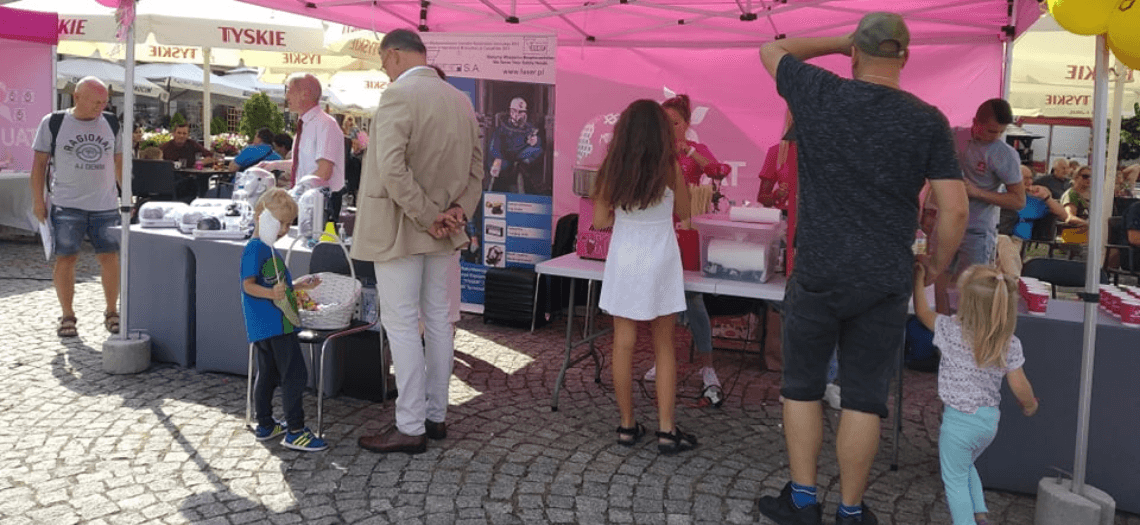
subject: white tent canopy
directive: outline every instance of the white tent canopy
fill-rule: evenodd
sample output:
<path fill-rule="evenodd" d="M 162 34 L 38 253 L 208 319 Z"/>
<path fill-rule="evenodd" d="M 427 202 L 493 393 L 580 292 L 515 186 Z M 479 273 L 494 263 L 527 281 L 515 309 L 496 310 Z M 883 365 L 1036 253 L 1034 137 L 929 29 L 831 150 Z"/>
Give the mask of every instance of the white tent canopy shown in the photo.
<path fill-rule="evenodd" d="M 62 89 L 75 84 L 84 77 L 91 76 L 98 78 L 108 85 L 112 91 L 116 91 L 120 93 L 124 92 L 125 68 L 117 64 L 102 60 L 82 58 L 72 58 L 59 61 L 57 65 L 57 89 Z M 168 93 L 163 89 L 145 78 L 136 71 L 133 90 L 135 94 L 165 101 L 168 97 Z"/>
<path fill-rule="evenodd" d="M 260 92 L 266 95 L 273 101 L 277 103 L 283 103 L 285 99 L 285 89 L 283 84 L 279 83 L 267 83 L 259 80 L 260 73 L 256 69 L 248 68 L 238 68 L 225 73 L 222 78 L 226 81 L 235 85 L 240 86 L 244 89 L 251 92 Z"/>
<path fill-rule="evenodd" d="M 1015 41 L 1011 71 L 1011 87 L 1009 100 L 1017 116 L 1090 118 L 1092 113 L 1095 73 L 1096 37 L 1071 34 L 1061 28 L 1051 16 L 1045 15 Z M 1129 75 L 1124 86 L 1122 113 L 1126 116 L 1133 116 L 1133 104 L 1140 101 L 1140 83 L 1127 81 L 1136 75 Z M 1115 72 L 1109 71 L 1111 81 Z"/>
<path fill-rule="evenodd" d="M 203 79 L 204 73 L 202 68 L 193 64 L 145 64 L 136 66 L 136 74 L 160 85 L 168 86 L 168 91 L 175 89 L 198 91 L 203 91 Z M 215 94 L 242 99 L 252 96 L 253 92 L 240 85 L 233 83 L 218 75 L 210 74 L 210 90 Z"/>

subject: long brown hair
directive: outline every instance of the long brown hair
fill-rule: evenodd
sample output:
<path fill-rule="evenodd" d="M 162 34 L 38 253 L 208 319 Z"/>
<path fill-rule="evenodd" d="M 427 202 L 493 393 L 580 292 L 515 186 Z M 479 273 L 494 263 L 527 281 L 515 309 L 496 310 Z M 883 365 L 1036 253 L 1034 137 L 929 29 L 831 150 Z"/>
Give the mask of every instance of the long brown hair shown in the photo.
<path fill-rule="evenodd" d="M 630 104 L 622 113 L 614 129 L 614 135 L 598 173 L 593 191 L 594 196 L 614 207 L 628 211 L 632 209 L 645 209 L 662 199 L 670 177 L 674 170 L 675 158 L 673 154 L 673 130 L 663 109 L 655 100 L 641 99 Z"/>
<path fill-rule="evenodd" d="M 962 327 L 964 338 L 972 343 L 975 361 L 978 367 L 1006 367 L 1006 351 L 1016 326 L 1018 284 L 1013 276 L 1003 274 L 992 266 L 974 265 L 966 269 L 959 279 L 958 286 L 961 296 L 958 314 Z"/>

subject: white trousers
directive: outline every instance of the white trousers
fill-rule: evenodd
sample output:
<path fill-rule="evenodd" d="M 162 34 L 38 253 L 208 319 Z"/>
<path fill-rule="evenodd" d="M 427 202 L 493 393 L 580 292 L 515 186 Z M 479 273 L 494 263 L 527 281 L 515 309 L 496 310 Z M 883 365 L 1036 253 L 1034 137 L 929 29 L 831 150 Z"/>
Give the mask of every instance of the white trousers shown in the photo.
<path fill-rule="evenodd" d="M 452 369 L 454 349 L 454 335 L 450 321 L 449 273 L 455 271 L 452 262 L 454 254 L 438 255 L 413 255 L 375 264 L 381 322 L 388 335 L 399 394 L 396 401 L 396 424 L 399 431 L 407 435 L 417 436 L 425 433 L 425 418 L 439 423 L 445 421 L 448 399 L 448 387 Z M 419 330 L 420 312 L 424 314 L 424 332 L 422 341 Z"/>

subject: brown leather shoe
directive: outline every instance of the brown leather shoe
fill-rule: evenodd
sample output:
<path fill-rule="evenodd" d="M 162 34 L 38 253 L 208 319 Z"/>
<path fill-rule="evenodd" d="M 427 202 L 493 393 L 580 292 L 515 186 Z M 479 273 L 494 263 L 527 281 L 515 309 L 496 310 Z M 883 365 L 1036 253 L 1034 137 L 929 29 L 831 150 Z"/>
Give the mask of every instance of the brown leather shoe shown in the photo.
<path fill-rule="evenodd" d="M 358 445 L 363 449 L 379 453 L 403 452 L 411 454 L 424 453 L 427 449 L 427 435 L 411 436 L 401 433 L 394 424 L 381 434 L 373 436 L 363 436 L 358 439 Z"/>
<path fill-rule="evenodd" d="M 444 440 L 447 436 L 447 427 L 446 422 L 434 422 L 428 419 L 425 419 L 426 436 L 430 439 L 435 440 Z"/>

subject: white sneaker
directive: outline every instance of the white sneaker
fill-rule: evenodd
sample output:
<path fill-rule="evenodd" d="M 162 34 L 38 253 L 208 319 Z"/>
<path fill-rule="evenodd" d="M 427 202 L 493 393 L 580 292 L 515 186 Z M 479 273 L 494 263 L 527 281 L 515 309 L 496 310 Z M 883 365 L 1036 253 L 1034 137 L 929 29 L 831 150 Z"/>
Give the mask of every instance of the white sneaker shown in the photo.
<path fill-rule="evenodd" d="M 714 369 L 710 366 L 706 366 L 701 369 L 701 373 L 704 387 L 708 387 L 713 386 L 718 387 L 722 386 Z"/>
<path fill-rule="evenodd" d="M 824 396 L 824 400 L 829 404 L 832 409 L 841 410 L 841 389 L 839 385 L 830 382 L 826 387 Z"/>
<path fill-rule="evenodd" d="M 655 381 L 656 377 L 656 364 L 650 369 L 648 370 L 644 376 L 644 381 Z"/>

